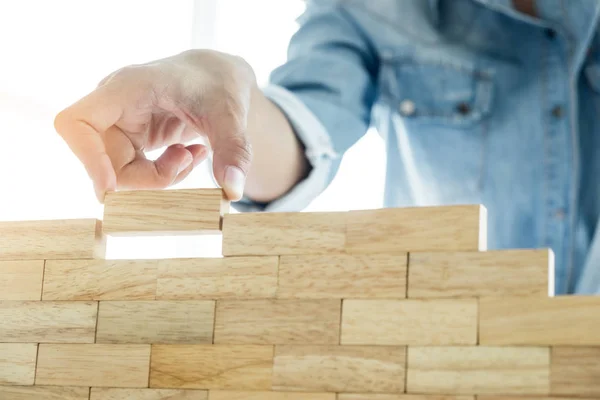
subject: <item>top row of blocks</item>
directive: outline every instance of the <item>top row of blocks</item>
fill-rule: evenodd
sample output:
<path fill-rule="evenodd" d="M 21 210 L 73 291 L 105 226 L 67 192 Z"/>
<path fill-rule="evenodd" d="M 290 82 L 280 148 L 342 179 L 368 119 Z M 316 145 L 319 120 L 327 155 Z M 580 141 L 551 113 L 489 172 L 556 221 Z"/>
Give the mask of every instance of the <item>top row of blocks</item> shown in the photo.
<path fill-rule="evenodd" d="M 288 213 L 249 213 L 229 214 L 229 201 L 225 198 L 221 189 L 194 189 L 188 190 L 132 191 L 107 193 L 103 221 L 87 220 L 0 222 L 0 259 L 74 259 L 103 258 L 106 234 L 115 236 L 132 235 L 198 234 L 223 232 L 223 256 L 396 252 L 419 251 L 480 251 L 486 249 L 486 208 L 476 205 L 433 207 L 394 208 L 345 212 Z"/>

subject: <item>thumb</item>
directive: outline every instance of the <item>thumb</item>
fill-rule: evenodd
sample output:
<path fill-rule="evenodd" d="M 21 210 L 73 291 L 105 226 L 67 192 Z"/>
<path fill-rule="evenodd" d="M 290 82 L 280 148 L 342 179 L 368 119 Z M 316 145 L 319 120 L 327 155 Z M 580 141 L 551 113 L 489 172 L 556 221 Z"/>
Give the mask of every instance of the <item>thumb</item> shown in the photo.
<path fill-rule="evenodd" d="M 213 146 L 214 148 L 213 171 L 218 184 L 223 188 L 229 200 L 233 201 L 237 201 L 241 199 L 243 195 L 247 174 L 250 167 L 252 156 L 251 146 L 246 136 L 241 134 L 231 134 L 224 137 L 220 135 Z"/>

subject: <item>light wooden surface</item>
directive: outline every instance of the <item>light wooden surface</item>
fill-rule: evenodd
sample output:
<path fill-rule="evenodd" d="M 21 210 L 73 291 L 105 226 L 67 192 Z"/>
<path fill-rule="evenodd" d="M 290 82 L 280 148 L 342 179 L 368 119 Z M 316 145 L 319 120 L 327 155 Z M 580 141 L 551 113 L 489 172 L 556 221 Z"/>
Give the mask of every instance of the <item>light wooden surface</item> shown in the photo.
<path fill-rule="evenodd" d="M 476 299 L 408 300 L 343 300 L 341 344 L 354 344 L 391 345 L 430 345 L 477 344 L 477 303 Z"/>
<path fill-rule="evenodd" d="M 53 302 L 31 301 L 0 301 L 0 342 L 43 343 L 93 343 L 95 334 L 97 311 L 97 302 Z"/>
<path fill-rule="evenodd" d="M 113 236 L 150 233 L 157 234 L 179 234 L 215 233 L 220 232 L 221 216 L 229 210 L 229 202 L 225 200 L 221 189 L 179 189 L 177 190 L 152 190 L 109 192 L 105 195 L 103 226 L 104 232 Z"/>
<path fill-rule="evenodd" d="M 126 387 L 147 387 L 150 358 L 150 345 L 123 345 L 101 344 L 40 344 L 39 348 L 35 384 L 40 385 L 65 386 Z"/>
<path fill-rule="evenodd" d="M 284 392 L 263 392 L 265 391 L 257 392 L 227 391 L 209 391 L 209 400 L 336 400 L 336 393 L 306 393 Z"/>
<path fill-rule="evenodd" d="M 337 400 L 475 400 L 475 396 L 459 395 L 451 396 L 453 395 L 429 395 L 407 394 L 365 394 L 343 393 L 339 393 Z M 503 399 L 507 400 L 511 399 Z"/>
<path fill-rule="evenodd" d="M 43 300 L 154 300 L 156 289 L 157 260 L 50 260 L 46 262 L 43 291 Z"/>
<path fill-rule="evenodd" d="M 499 296 L 507 297 L 516 296 L 532 296 L 547 297 L 549 293 L 549 284 L 554 281 L 548 277 L 554 272 L 553 252 L 544 248 L 543 250 L 507 250 L 480 252 L 433 252 L 423 253 L 415 252 L 410 254 L 409 263 L 409 279 L 408 298 L 470 297 Z M 554 286 L 550 291 L 554 293 Z"/>
<path fill-rule="evenodd" d="M 0 261 L 0 300 L 40 300 L 42 291 L 42 281 L 44 270 L 44 260 L 29 260 L 25 261 Z"/>
<path fill-rule="evenodd" d="M 90 400 L 208 400 L 208 392 L 201 390 L 187 390 L 165 389 L 134 389 L 112 388 L 92 388 Z"/>
<path fill-rule="evenodd" d="M 7 343 L 0 343 L 0 385 L 33 385 L 35 376 L 37 344 Z"/>
<path fill-rule="evenodd" d="M 277 212 L 279 213 L 250 213 L 228 214 L 223 217 L 223 255 L 228 256 L 259 255 L 319 254 L 344 251 L 345 237 L 345 223 L 346 213 L 341 212 L 293 213 Z"/>
<path fill-rule="evenodd" d="M 7 400 L 89 400 L 89 389 L 82 387 L 55 387 L 49 386 L 45 387 L 39 386 L 0 386 L 0 399 Z"/>
<path fill-rule="evenodd" d="M 574 347 L 555 347 L 552 349 L 551 380 L 551 395 L 558 396 L 591 397 L 600 398 L 600 347 Z"/>
<path fill-rule="evenodd" d="M 600 345 L 600 296 L 562 296 L 547 298 L 523 298 L 515 297 L 480 299 L 479 323 L 480 327 L 480 343 L 491 345 Z"/>
<path fill-rule="evenodd" d="M 104 256 L 106 240 L 101 231 L 101 222 L 94 219 L 72 219 L 68 220 L 12 221 L 0 222 L 0 236 L 2 240 L 0 244 L 0 260 L 30 260 L 53 259 L 77 259 L 100 258 Z"/>
<path fill-rule="evenodd" d="M 150 387 L 161 388 L 218 389 L 245 390 L 270 390 L 272 381 L 273 359 L 273 346 L 244 345 L 153 345 L 150 379 Z"/>
<path fill-rule="evenodd" d="M 166 343 L 212 343 L 215 307 L 215 301 L 204 300 L 200 301 L 101 301 L 99 307 L 96 343 L 133 343 L 143 344 Z"/>
<path fill-rule="evenodd" d="M 277 296 L 281 298 L 336 298 L 406 298 L 407 253 L 390 255 L 383 254 L 363 255 L 334 254 L 330 255 L 296 255 L 284 256 L 280 257 L 279 274 L 279 283 Z"/>
<path fill-rule="evenodd" d="M 346 244 L 347 251 L 351 253 L 375 253 L 409 251 L 474 251 L 485 250 L 487 243 L 487 212 L 485 207 L 477 205 L 462 205 L 458 206 L 389 208 L 370 210 L 352 211 L 347 214 L 348 222 Z"/>
<path fill-rule="evenodd" d="M 405 366 L 406 351 L 404 347 L 364 346 L 276 346 L 273 379 L 273 390 L 289 391 L 326 392 L 370 392 L 399 393 L 404 390 Z"/>
<path fill-rule="evenodd" d="M 281 299 L 277 300 L 217 300 L 214 343 L 231 344 L 338 344 L 340 339 L 341 300 L 294 300 Z"/>
<path fill-rule="evenodd" d="M 408 347 L 407 393 L 468 394 L 516 394 L 543 395 L 549 393 L 550 349 L 541 347 L 496 347 L 476 346 L 472 347 Z"/>
<path fill-rule="evenodd" d="M 240 298 L 274 298 L 277 287 L 278 261 L 278 256 L 267 256 L 263 257 L 240 257 L 173 259 L 159 260 L 158 265 L 157 298 L 166 300 Z"/>

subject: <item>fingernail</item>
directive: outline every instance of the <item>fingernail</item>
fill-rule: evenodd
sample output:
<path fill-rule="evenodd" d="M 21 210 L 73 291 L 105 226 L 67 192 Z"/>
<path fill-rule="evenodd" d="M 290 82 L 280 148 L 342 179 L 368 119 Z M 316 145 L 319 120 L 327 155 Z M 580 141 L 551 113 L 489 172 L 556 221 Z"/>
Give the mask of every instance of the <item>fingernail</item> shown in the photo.
<path fill-rule="evenodd" d="M 245 175 L 238 167 L 232 166 L 227 166 L 225 173 L 225 180 L 224 184 L 225 188 L 230 194 L 230 200 L 235 201 L 239 200 L 243 195 L 244 188 L 246 179 Z"/>
<path fill-rule="evenodd" d="M 187 152 L 186 156 L 180 165 L 178 171 L 177 170 L 177 175 L 178 175 L 191 165 L 192 161 L 193 163 L 193 158 L 191 154 L 192 153 Z"/>

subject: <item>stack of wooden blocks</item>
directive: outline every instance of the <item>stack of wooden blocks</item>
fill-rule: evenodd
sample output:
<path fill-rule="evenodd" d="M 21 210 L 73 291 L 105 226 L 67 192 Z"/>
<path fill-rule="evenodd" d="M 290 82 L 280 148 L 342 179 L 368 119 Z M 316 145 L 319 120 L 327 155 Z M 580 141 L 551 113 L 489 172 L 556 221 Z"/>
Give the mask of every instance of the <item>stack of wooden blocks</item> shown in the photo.
<path fill-rule="evenodd" d="M 0 223 L 0 400 L 454 400 L 577 397 L 600 398 L 600 297 L 552 297 L 552 251 L 542 249 L 486 251 L 486 210 L 479 206 L 403 208 L 330 213 L 230 213 L 220 190 L 175 190 L 111 193 L 106 197 L 104 221 L 74 220 Z M 223 231 L 223 257 L 149 260 L 108 260 L 101 258 L 104 235 L 185 234 Z"/>

